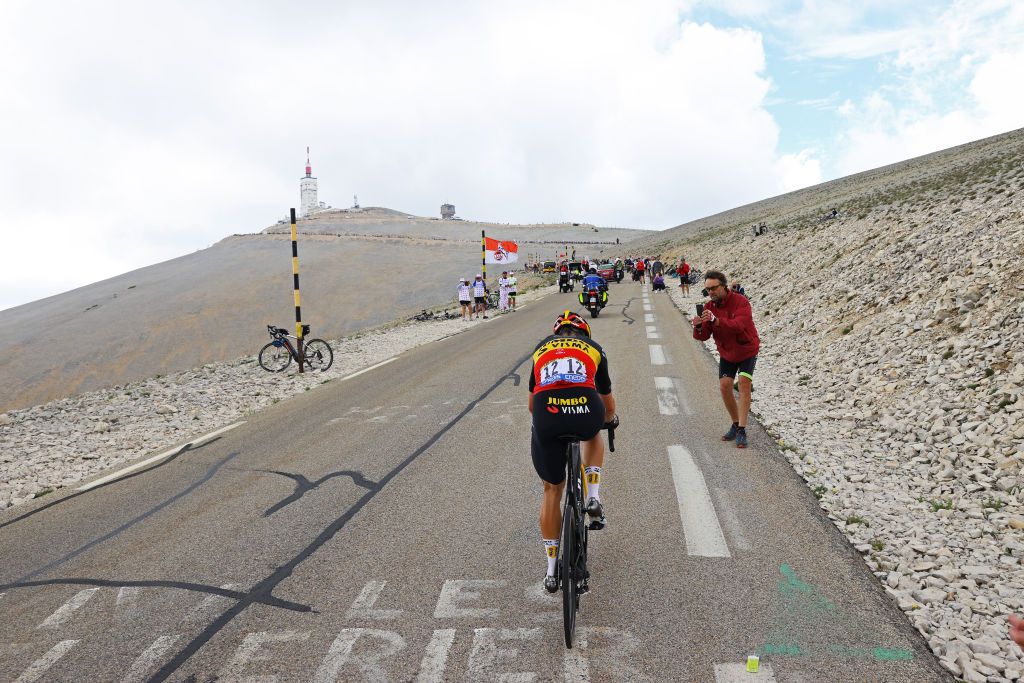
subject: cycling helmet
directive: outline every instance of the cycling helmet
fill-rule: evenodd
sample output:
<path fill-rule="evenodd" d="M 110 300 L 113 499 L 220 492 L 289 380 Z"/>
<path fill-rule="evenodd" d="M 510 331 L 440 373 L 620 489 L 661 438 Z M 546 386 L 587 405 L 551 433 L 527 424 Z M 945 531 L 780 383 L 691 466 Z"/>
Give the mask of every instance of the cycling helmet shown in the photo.
<path fill-rule="evenodd" d="M 582 331 L 589 337 L 591 336 L 591 330 L 589 325 L 586 320 L 574 312 L 566 309 L 557 317 L 552 333 L 557 334 L 561 327 L 568 325 L 576 328 Z"/>
<path fill-rule="evenodd" d="M 588 272 L 591 274 L 597 274 L 597 270 L 596 267 L 592 266 L 591 265 Z"/>

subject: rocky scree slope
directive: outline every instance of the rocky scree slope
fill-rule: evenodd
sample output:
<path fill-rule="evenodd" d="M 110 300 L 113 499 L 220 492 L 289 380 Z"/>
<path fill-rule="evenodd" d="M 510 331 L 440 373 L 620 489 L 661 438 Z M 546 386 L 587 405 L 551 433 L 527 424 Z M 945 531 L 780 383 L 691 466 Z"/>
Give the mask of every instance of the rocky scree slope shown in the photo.
<path fill-rule="evenodd" d="M 944 159 L 947 171 L 873 187 L 842 204 L 840 218 L 821 222 L 829 198 L 792 215 L 788 225 L 773 224 L 768 236 L 752 237 L 748 225 L 713 228 L 686 241 L 661 245 L 670 261 L 683 254 L 700 269 L 719 269 L 743 283 L 751 299 L 762 342 L 755 382 L 753 410 L 827 511 L 950 671 L 967 681 L 1010 681 L 1022 678 L 1022 652 L 1007 636 L 1006 614 L 1024 612 L 1024 246 L 1024 145 L 1019 134 L 1014 143 L 982 151 L 965 149 L 962 159 Z M 677 303 L 691 317 L 695 295 L 685 300 L 674 290 Z"/>

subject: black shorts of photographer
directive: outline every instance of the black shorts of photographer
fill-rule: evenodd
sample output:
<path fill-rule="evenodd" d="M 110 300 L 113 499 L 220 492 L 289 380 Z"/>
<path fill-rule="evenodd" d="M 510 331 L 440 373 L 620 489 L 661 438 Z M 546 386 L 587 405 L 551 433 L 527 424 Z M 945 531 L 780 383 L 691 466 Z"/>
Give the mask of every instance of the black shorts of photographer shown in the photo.
<path fill-rule="evenodd" d="M 760 345 L 759 337 L 753 321 L 750 302 L 745 296 L 729 289 L 725 274 L 718 271 L 708 271 L 705 276 L 705 290 L 701 293 L 709 297 L 708 301 L 697 304 L 697 316 L 692 319 L 694 339 L 704 341 L 713 337 L 720 357 L 719 374 L 720 389 L 724 405 L 732 420 L 731 428 L 722 436 L 722 441 L 735 441 L 738 448 L 747 448 L 746 428 L 751 403 L 753 374 Z M 738 376 L 739 402 L 734 393 L 734 380 Z"/>

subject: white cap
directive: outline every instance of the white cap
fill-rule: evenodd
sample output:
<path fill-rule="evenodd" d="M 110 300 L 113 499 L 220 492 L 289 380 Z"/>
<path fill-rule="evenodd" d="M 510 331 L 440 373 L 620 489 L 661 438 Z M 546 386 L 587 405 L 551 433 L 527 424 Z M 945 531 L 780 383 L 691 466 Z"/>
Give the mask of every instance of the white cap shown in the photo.
<path fill-rule="evenodd" d="M 483 277 L 482 274 L 478 273 L 476 276 L 477 278 L 481 278 Z"/>

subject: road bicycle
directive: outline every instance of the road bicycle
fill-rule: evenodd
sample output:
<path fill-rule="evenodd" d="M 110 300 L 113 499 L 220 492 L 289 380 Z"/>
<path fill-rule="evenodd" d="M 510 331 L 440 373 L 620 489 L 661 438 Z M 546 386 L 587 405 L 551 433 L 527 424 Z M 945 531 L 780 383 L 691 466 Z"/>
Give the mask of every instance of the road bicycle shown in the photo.
<path fill-rule="evenodd" d="M 459 314 L 448 310 L 447 309 L 439 312 L 430 312 L 424 309 L 420 313 L 414 315 L 407 319 L 411 322 L 416 321 L 421 322 L 443 320 L 451 320 L 462 317 Z"/>
<path fill-rule="evenodd" d="M 602 528 L 594 522 L 587 524 L 585 519 L 586 491 L 585 475 L 581 458 L 580 442 L 577 435 L 568 435 L 563 438 L 566 442 L 567 473 L 561 536 L 557 564 L 560 590 L 562 590 L 564 639 L 567 648 L 572 648 L 580 596 L 589 591 L 590 572 L 587 567 L 588 530 Z M 603 428 L 608 430 L 609 451 L 614 452 L 614 431 L 619 423 L 617 415 L 612 422 L 606 423 Z"/>
<path fill-rule="evenodd" d="M 259 365 L 268 372 L 280 372 L 286 369 L 294 359 L 304 369 L 325 371 L 329 369 L 333 363 L 333 351 L 327 342 L 321 339 L 314 339 L 304 340 L 310 329 L 310 325 L 303 325 L 302 329 L 304 341 L 301 358 L 296 345 L 289 341 L 298 337 L 288 334 L 288 330 L 267 324 L 267 330 L 273 340 L 261 349 L 258 356 Z"/>

